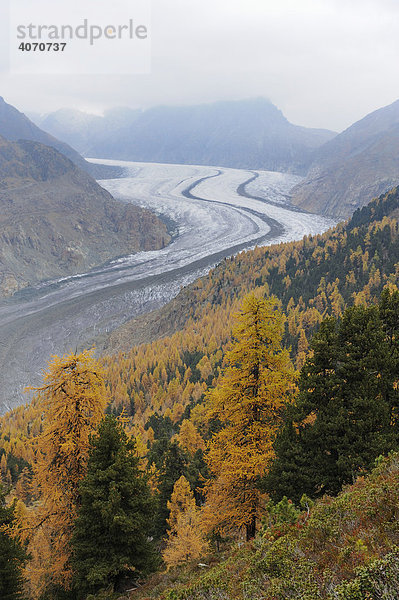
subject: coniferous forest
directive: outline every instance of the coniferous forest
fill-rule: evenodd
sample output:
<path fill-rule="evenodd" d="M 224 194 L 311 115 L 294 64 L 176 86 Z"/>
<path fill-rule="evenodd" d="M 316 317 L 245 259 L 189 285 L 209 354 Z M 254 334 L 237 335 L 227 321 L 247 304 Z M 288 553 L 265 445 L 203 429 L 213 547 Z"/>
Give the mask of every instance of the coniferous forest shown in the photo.
<path fill-rule="evenodd" d="M 97 359 L 91 350 L 51 358 L 41 385 L 33 389 L 33 401 L 1 417 L 0 570 L 0 597 L 5 600 L 109 600 L 127 598 L 177 600 L 218 599 L 393 600 L 399 595 L 399 227 L 399 189 L 394 189 L 353 214 L 353 218 L 321 235 L 305 237 L 302 241 L 256 248 L 223 261 L 206 276 L 182 290 L 172 306 L 180 311 L 174 334 Z M 170 323 L 173 316 L 166 305 L 163 318 Z"/>

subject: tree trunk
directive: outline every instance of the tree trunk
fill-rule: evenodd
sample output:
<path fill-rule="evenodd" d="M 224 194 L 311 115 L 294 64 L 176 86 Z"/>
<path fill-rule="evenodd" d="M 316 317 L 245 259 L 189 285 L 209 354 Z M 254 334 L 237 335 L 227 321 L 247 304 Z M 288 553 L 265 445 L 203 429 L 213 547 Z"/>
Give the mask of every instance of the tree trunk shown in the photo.
<path fill-rule="evenodd" d="M 246 525 L 246 540 L 248 541 L 254 538 L 256 533 L 256 517 L 254 513 L 251 517 L 250 521 Z"/>

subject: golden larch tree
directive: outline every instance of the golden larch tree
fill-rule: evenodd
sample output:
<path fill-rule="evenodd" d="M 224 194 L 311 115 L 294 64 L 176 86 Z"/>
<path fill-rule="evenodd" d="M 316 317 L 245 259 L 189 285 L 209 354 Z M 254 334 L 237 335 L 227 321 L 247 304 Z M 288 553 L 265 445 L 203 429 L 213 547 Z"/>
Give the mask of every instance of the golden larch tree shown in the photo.
<path fill-rule="evenodd" d="M 90 435 L 95 431 L 103 415 L 107 396 L 101 367 L 94 358 L 92 351 L 86 351 L 79 354 L 70 354 L 61 358 L 54 356 L 50 362 L 41 387 L 35 388 L 37 401 L 43 413 L 43 431 L 36 441 L 36 452 L 34 468 L 34 475 L 39 487 L 40 497 L 39 506 L 32 519 L 31 528 L 34 533 L 30 543 L 37 565 L 37 583 L 33 595 L 39 595 L 44 582 L 68 588 L 71 576 L 68 560 L 70 555 L 69 544 L 79 502 L 79 485 L 85 474 L 88 456 Z M 31 579 L 36 568 L 32 561 L 28 566 Z"/>
<path fill-rule="evenodd" d="M 207 501 L 203 511 L 203 517 L 208 529 L 221 533 L 245 527 L 247 540 L 255 535 L 257 523 L 260 517 L 264 500 L 258 485 L 260 479 L 269 468 L 274 456 L 273 443 L 281 421 L 284 407 L 290 400 L 295 389 L 295 373 L 290 360 L 288 351 L 281 347 L 284 318 L 277 308 L 277 300 L 267 299 L 250 294 L 246 297 L 236 318 L 231 349 L 226 353 L 224 370 L 216 388 L 209 392 L 207 401 L 211 415 L 221 421 L 222 429 L 211 438 L 206 458 L 211 477 L 206 486 Z"/>
<path fill-rule="evenodd" d="M 174 436 L 174 438 L 178 443 L 181 448 L 186 452 L 190 454 L 194 454 L 198 450 L 205 450 L 205 443 L 198 430 L 191 420 L 184 419 L 180 427 L 179 433 Z"/>
<path fill-rule="evenodd" d="M 181 476 L 175 483 L 171 499 L 167 504 L 170 511 L 170 515 L 168 521 L 167 543 L 162 557 L 169 568 L 176 565 L 197 559 L 208 550 L 208 544 L 204 538 L 200 525 L 200 512 L 195 502 L 194 496 L 191 490 L 189 483 L 185 477 Z"/>
<path fill-rule="evenodd" d="M 1 479 L 3 479 L 5 480 L 7 472 L 7 461 L 5 453 L 3 453 L 1 457 L 0 464 L 0 469 Z"/>

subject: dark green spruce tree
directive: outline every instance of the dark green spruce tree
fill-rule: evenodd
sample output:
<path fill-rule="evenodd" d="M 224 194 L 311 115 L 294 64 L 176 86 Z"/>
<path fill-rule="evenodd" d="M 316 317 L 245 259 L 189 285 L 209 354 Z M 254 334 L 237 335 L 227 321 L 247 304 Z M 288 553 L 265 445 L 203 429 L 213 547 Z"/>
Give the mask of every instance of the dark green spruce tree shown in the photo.
<path fill-rule="evenodd" d="M 6 507 L 4 494 L 0 485 L 0 596 L 1 600 L 22 600 L 22 593 L 23 585 L 22 570 L 27 558 L 24 548 L 13 538 L 9 536 L 4 528 L 12 525 L 14 518 L 14 506 Z"/>
<path fill-rule="evenodd" d="M 399 371 L 399 294 L 384 291 L 379 306 L 367 307 L 361 306 L 348 308 L 339 321 L 333 318 L 326 319 L 311 342 L 312 356 L 308 358 L 300 374 L 299 393 L 294 405 L 288 408 L 284 426 L 275 443 L 276 459 L 265 481 L 265 487 L 274 500 L 280 500 L 284 495 L 298 502 L 303 493 L 314 498 L 325 493 L 334 494 L 339 492 L 343 484 L 352 483 L 359 473 L 372 467 L 377 456 L 399 448 L 399 395 L 396 383 Z"/>
<path fill-rule="evenodd" d="M 133 585 L 138 578 L 151 572 L 156 565 L 155 551 L 149 538 L 154 514 L 154 504 L 146 477 L 139 469 L 139 461 L 135 453 L 135 442 L 127 436 L 123 428 L 114 417 L 107 416 L 100 425 L 97 435 L 92 438 L 87 474 L 80 487 L 81 503 L 72 540 L 72 566 L 74 570 L 74 588 L 77 598 L 84 598 L 90 593 L 96 593 L 104 589 L 122 590 Z"/>
<path fill-rule="evenodd" d="M 155 439 L 150 448 L 147 456 L 149 465 L 154 465 L 159 473 L 159 478 L 156 515 L 154 529 L 154 537 L 159 541 L 165 536 L 167 528 L 167 521 L 170 512 L 167 505 L 170 500 L 176 482 L 183 474 L 189 482 L 198 504 L 204 501 L 201 491 L 207 472 L 206 464 L 201 449 L 192 456 L 182 450 L 176 441 L 170 440 L 178 430 L 178 426 L 173 424 L 169 417 L 165 417 L 155 414 L 150 417 L 145 428 L 151 426 L 154 432 Z"/>
<path fill-rule="evenodd" d="M 165 535 L 167 527 L 167 520 L 169 517 L 169 510 L 166 504 L 171 498 L 175 482 L 183 475 L 187 477 L 188 471 L 187 458 L 185 454 L 178 445 L 177 442 L 172 442 L 164 437 L 154 443 L 149 454 L 149 464 L 153 463 L 159 470 L 160 475 L 159 480 L 159 493 L 157 499 L 157 507 L 154 530 L 154 534 L 157 539 L 161 539 Z"/>

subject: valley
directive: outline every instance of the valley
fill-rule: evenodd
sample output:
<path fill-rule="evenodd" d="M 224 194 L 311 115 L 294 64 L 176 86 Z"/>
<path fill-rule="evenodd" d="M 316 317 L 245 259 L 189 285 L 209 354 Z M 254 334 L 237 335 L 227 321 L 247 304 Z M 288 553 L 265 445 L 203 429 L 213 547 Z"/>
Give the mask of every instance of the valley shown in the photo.
<path fill-rule="evenodd" d="M 399 49 L 397 2 L 276 2 L 141 2 L 35 2 L 10 2 L 3 15 L 0 106 L 0 600 L 399 600 L 399 102 L 395 76 Z M 33 35 L 42 22 L 47 29 L 77 30 L 65 43 L 36 43 Z M 146 29 L 147 39 L 115 39 L 115 30 L 130 19 Z"/>
<path fill-rule="evenodd" d="M 110 161 L 97 161 L 124 168 L 126 177 L 102 181 L 101 185 L 116 198 L 151 210 L 176 224 L 173 241 L 161 250 L 135 253 L 88 272 L 42 283 L 20 291 L 11 298 L 0 302 L 0 347 L 1 381 L 0 414 L 30 399 L 23 391 L 26 386 L 39 384 L 41 373 L 51 355 L 96 345 L 99 349 L 109 333 L 129 319 L 151 311 L 165 304 L 178 294 L 181 288 L 207 272 L 223 258 L 255 246 L 301 239 L 304 235 L 320 233 L 334 224 L 330 219 L 292 209 L 287 200 L 290 190 L 301 178 L 291 175 L 264 171 L 256 172 L 234 169 Z"/>

